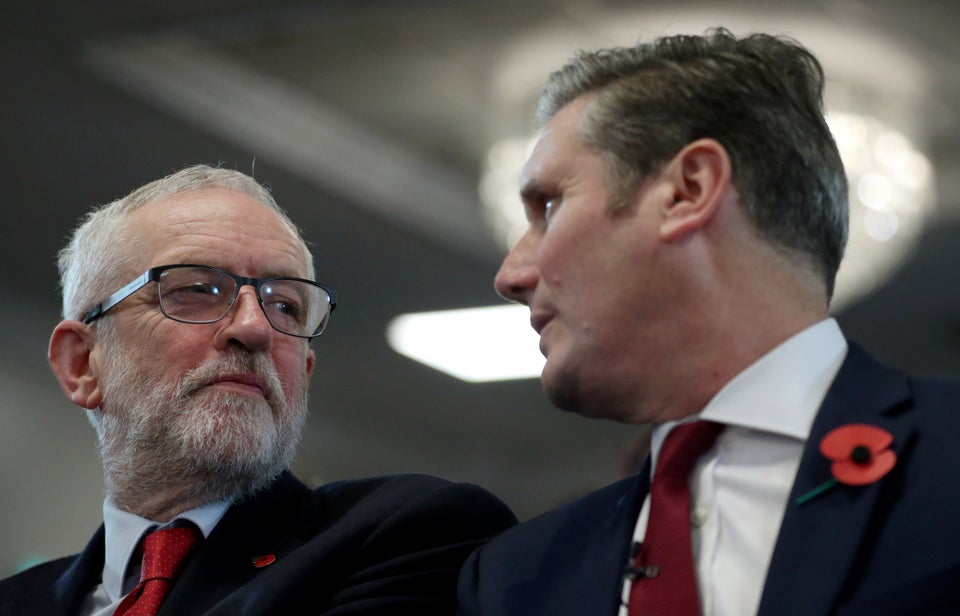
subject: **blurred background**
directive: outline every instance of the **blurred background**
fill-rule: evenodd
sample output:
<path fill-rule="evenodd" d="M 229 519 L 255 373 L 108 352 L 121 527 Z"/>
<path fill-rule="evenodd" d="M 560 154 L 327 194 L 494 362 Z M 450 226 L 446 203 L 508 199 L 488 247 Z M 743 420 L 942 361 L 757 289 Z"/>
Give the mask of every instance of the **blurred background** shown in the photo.
<path fill-rule="evenodd" d="M 491 283 L 512 231 L 499 206 L 517 207 L 514 178 L 531 135 L 532 103 L 544 78 L 578 48 L 609 46 L 722 24 L 739 34 L 760 30 L 794 36 L 818 53 L 828 73 L 831 120 L 850 172 L 853 234 L 835 312 L 847 334 L 887 361 L 921 373 L 960 374 L 960 59 L 955 30 L 960 9 L 950 0 L 657 2 L 609 0 L 333 0 L 323 2 L 196 0 L 89 2 L 7 0 L 0 12 L 2 77 L 6 85 L 0 100 L 5 213 L 0 229 L 3 295 L 0 313 L 0 577 L 34 562 L 80 550 L 101 519 L 102 483 L 93 434 L 82 411 L 65 400 L 45 363 L 46 342 L 59 316 L 55 254 L 83 212 L 190 163 L 203 162 L 247 171 L 269 186 L 314 246 L 319 279 L 338 290 L 341 302 L 327 331 L 315 344 L 318 359 L 308 424 L 294 470 L 308 483 L 382 473 L 427 472 L 486 485 L 526 517 L 617 478 L 644 430 L 576 417 L 552 409 L 531 377 L 470 383 L 412 360 L 389 347 L 385 331 L 403 313 L 499 305 Z M 482 354 L 467 325 L 449 337 L 461 356 Z"/>

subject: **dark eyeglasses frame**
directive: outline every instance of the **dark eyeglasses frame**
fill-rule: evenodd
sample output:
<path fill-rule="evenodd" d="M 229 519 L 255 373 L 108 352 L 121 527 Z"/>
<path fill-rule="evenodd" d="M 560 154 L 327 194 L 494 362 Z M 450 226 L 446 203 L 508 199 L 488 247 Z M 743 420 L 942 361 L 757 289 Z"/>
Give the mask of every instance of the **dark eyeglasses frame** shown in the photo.
<path fill-rule="evenodd" d="M 325 326 L 320 332 L 310 335 L 298 335 L 281 330 L 274 325 L 263 306 L 261 287 L 273 281 L 283 280 L 307 283 L 325 291 L 330 299 L 330 306 L 327 321 L 337 305 L 336 292 L 328 286 L 311 280 L 293 277 L 256 278 L 239 276 L 221 268 L 202 264 L 172 264 L 151 268 L 95 306 L 85 313 L 81 319 L 84 324 L 89 324 L 102 317 L 118 304 L 151 282 L 157 282 L 163 272 L 171 269 L 193 267 L 217 271 L 235 280 L 237 284 L 235 299 L 243 286 L 253 286 L 260 306 L 272 328 L 286 335 L 307 339 L 316 338 L 324 332 Z M 227 316 L 232 308 L 232 303 L 224 315 L 215 320 L 197 321 L 188 321 L 171 316 L 165 312 L 158 296 L 158 305 L 165 316 L 175 321 L 191 324 L 207 324 L 216 322 Z"/>

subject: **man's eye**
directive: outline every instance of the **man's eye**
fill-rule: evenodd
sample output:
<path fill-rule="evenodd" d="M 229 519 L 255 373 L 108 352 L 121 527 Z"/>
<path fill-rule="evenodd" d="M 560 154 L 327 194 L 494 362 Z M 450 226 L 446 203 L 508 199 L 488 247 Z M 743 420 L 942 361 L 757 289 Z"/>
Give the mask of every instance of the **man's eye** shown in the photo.
<path fill-rule="evenodd" d="M 220 295 L 221 293 L 219 286 L 206 283 L 199 282 L 183 284 L 170 288 L 166 292 L 167 295 L 175 294 L 182 295 Z"/>
<path fill-rule="evenodd" d="M 545 221 L 549 223 L 553 217 L 556 213 L 559 207 L 559 201 L 554 199 L 549 199 L 544 202 L 544 217 Z"/>
<path fill-rule="evenodd" d="M 274 311 L 283 315 L 297 318 L 301 313 L 300 306 L 292 302 L 281 300 L 275 300 L 270 303 L 270 308 Z"/>

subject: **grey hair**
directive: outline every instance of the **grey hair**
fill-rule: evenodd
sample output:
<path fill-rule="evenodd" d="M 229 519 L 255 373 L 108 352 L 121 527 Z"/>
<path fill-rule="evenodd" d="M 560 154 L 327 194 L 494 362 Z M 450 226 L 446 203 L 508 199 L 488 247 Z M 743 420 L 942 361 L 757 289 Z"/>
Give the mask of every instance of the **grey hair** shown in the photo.
<path fill-rule="evenodd" d="M 582 118 L 581 137 L 606 158 L 610 184 L 620 200 L 691 142 L 701 138 L 712 138 L 725 147 L 732 161 L 733 179 L 747 216 L 761 237 L 786 254 L 795 255 L 819 274 L 830 297 L 848 235 L 847 181 L 838 150 L 823 115 L 824 73 L 818 61 L 807 49 L 789 38 L 758 34 L 739 39 L 720 27 L 700 36 L 672 36 L 631 47 L 579 53 L 565 66 L 551 75 L 542 92 L 537 113 L 539 123 L 546 124 L 561 108 L 584 94 L 596 95 Z"/>
<path fill-rule="evenodd" d="M 244 194 L 271 208 L 299 241 L 302 246 L 309 279 L 314 277 L 313 259 L 300 231 L 264 186 L 251 177 L 239 171 L 205 165 L 194 165 L 186 168 L 136 189 L 125 197 L 95 208 L 83 217 L 66 246 L 59 252 L 58 259 L 62 297 L 62 316 L 66 319 L 78 319 L 97 302 L 126 282 L 122 277 L 129 275 L 136 250 L 126 238 L 126 226 L 129 214 L 144 204 L 185 192 L 211 188 L 227 189 Z"/>

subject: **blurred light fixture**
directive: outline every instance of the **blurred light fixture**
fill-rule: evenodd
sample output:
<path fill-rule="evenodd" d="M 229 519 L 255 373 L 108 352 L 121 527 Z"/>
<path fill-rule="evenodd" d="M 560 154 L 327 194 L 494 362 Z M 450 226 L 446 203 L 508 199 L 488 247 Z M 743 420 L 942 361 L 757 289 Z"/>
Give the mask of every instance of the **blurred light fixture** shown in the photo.
<path fill-rule="evenodd" d="M 909 255 L 915 246 L 926 220 L 934 209 L 934 178 L 930 162 L 905 135 L 886 125 L 878 119 L 851 112 L 830 112 L 827 118 L 845 165 L 850 189 L 849 200 L 850 232 L 845 258 L 838 274 L 834 311 L 865 295 L 888 279 Z"/>
<path fill-rule="evenodd" d="M 489 307 L 406 314 L 394 318 L 387 326 L 387 341 L 394 350 L 419 362 L 468 382 L 482 382 L 539 377 L 545 360 L 538 351 L 538 336 L 530 326 L 528 309 L 518 304 Z"/>

